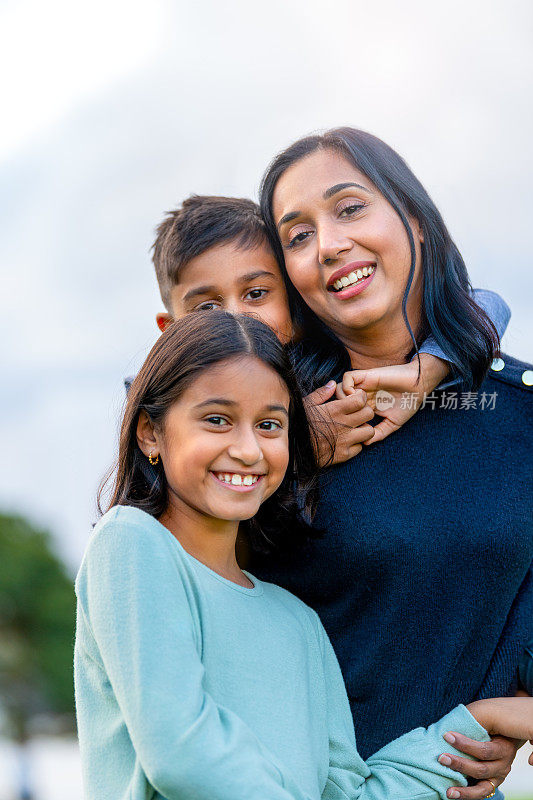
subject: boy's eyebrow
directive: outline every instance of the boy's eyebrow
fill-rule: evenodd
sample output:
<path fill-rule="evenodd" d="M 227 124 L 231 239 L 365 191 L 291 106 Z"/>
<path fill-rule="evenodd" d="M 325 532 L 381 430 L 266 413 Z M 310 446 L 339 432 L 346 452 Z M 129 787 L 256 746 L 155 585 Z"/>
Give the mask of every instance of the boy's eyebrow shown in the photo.
<path fill-rule="evenodd" d="M 346 188 L 353 187 L 360 188 L 367 192 L 370 192 L 367 188 L 355 182 L 345 182 L 334 185 L 326 190 L 323 195 L 323 199 L 326 200 L 330 198 L 335 194 Z M 277 225 L 278 231 L 282 225 L 292 221 L 300 215 L 301 211 L 293 211 L 295 212 L 290 212 L 281 218 Z"/>
<path fill-rule="evenodd" d="M 196 296 L 211 293 L 215 291 L 216 287 L 211 285 L 203 285 L 194 288 L 190 290 L 183 296 L 183 302 Z"/>
<path fill-rule="evenodd" d="M 189 290 L 184 296 L 183 299 L 184 302 L 196 296 L 200 295 L 214 293 L 218 287 L 211 285 L 202 285 Z M 247 283 L 260 277 L 267 276 L 274 278 L 278 277 L 273 273 L 266 270 L 258 270 L 242 276 L 238 279 L 240 283 Z"/>
<path fill-rule="evenodd" d="M 260 277 L 265 276 L 269 276 L 274 278 L 278 277 L 273 273 L 266 270 L 258 270 L 244 275 L 239 278 L 239 282 L 246 283 L 255 280 Z"/>
<path fill-rule="evenodd" d="M 222 405 L 227 407 L 236 406 L 236 402 L 226 398 L 212 397 L 194 406 L 197 409 L 210 405 Z M 289 416 L 287 409 L 283 405 L 275 404 L 271 404 L 264 407 L 266 411 L 279 411 L 285 414 L 285 416 Z"/>

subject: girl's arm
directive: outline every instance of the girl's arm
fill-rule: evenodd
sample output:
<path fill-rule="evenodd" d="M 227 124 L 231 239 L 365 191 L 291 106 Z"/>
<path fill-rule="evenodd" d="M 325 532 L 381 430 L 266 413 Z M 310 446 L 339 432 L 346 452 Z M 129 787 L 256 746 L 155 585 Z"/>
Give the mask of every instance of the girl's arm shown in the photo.
<path fill-rule="evenodd" d="M 358 754 L 350 708 L 340 668 L 332 647 L 321 623 L 316 621 L 323 648 L 326 688 L 328 696 L 328 716 L 330 751 L 330 767 L 321 800 L 390 800 L 394 798 L 425 800 L 446 800 L 446 790 L 455 785 L 466 786 L 467 781 L 461 774 L 438 762 L 438 758 L 449 745 L 444 742 L 443 735 L 454 728 L 460 730 L 470 737 L 479 741 L 489 741 L 489 735 L 464 706 L 459 706 L 439 721 L 427 728 L 418 728 L 405 734 L 382 748 L 365 762 Z"/>
<path fill-rule="evenodd" d="M 114 695 L 123 715 L 134 750 L 150 784 L 168 800 L 181 800 L 185 797 L 206 800 L 309 800 L 296 785 L 291 775 L 261 743 L 250 728 L 233 712 L 217 704 L 204 688 L 204 669 L 199 656 L 198 626 L 193 619 L 187 581 L 182 579 L 169 539 L 134 523 L 121 521 L 115 517 L 93 535 L 76 583 L 79 609 L 97 644 Z M 84 707 L 84 696 L 77 695 L 78 712 L 82 716 L 91 710 Z M 83 756 L 83 735 L 80 729 L 80 743 Z M 99 797 L 91 795 L 92 800 L 105 800 Z"/>

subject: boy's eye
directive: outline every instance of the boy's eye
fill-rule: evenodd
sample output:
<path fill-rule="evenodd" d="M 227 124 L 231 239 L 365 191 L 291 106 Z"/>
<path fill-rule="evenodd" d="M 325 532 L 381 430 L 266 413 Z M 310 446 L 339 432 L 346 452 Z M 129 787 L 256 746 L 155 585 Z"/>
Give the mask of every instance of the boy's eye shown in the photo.
<path fill-rule="evenodd" d="M 214 310 L 214 309 L 219 307 L 220 304 L 215 301 L 206 301 L 196 306 L 193 310 L 196 311 Z"/>
<path fill-rule="evenodd" d="M 245 299 L 247 298 L 251 300 L 256 300 L 263 299 L 268 293 L 268 289 L 257 288 L 252 289 L 245 295 Z"/>

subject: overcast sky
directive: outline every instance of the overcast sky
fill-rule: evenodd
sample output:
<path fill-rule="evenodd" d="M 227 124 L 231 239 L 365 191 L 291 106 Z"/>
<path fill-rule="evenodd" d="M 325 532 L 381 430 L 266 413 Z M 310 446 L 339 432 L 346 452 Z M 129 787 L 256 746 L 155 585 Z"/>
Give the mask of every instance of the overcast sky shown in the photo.
<path fill-rule="evenodd" d="M 514 312 L 503 349 L 524 360 L 533 361 L 533 286 L 531 250 L 533 125 L 531 112 L 533 7 L 530 2 L 392 0 L 368 3 L 352 1 L 187 2 L 96 0 L 86 4 L 55 0 L 4 0 L 0 5 L 0 67 L 6 82 L 0 145 L 2 195 L 0 332 L 2 338 L 1 507 L 22 512 L 52 531 L 72 570 L 77 567 L 95 515 L 94 495 L 100 477 L 112 461 L 123 394 L 122 377 L 137 369 L 157 334 L 153 316 L 161 307 L 149 255 L 154 228 L 163 214 L 192 192 L 256 197 L 261 174 L 273 155 L 294 139 L 315 130 L 340 125 L 358 126 L 377 134 L 401 152 L 437 202 L 467 263 L 474 285 L 499 290 Z"/>

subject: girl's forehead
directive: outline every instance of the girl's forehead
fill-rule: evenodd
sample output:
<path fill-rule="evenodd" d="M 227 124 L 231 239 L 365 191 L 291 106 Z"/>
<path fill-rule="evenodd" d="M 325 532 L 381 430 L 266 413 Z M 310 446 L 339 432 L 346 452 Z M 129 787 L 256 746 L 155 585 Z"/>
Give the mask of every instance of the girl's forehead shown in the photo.
<path fill-rule="evenodd" d="M 187 404 L 194 404 L 201 401 L 205 398 L 229 399 L 240 405 L 260 405 L 268 397 L 274 396 L 289 401 L 289 391 L 280 374 L 270 365 L 253 355 L 244 354 L 231 357 L 206 368 L 191 383 L 180 398 Z"/>

